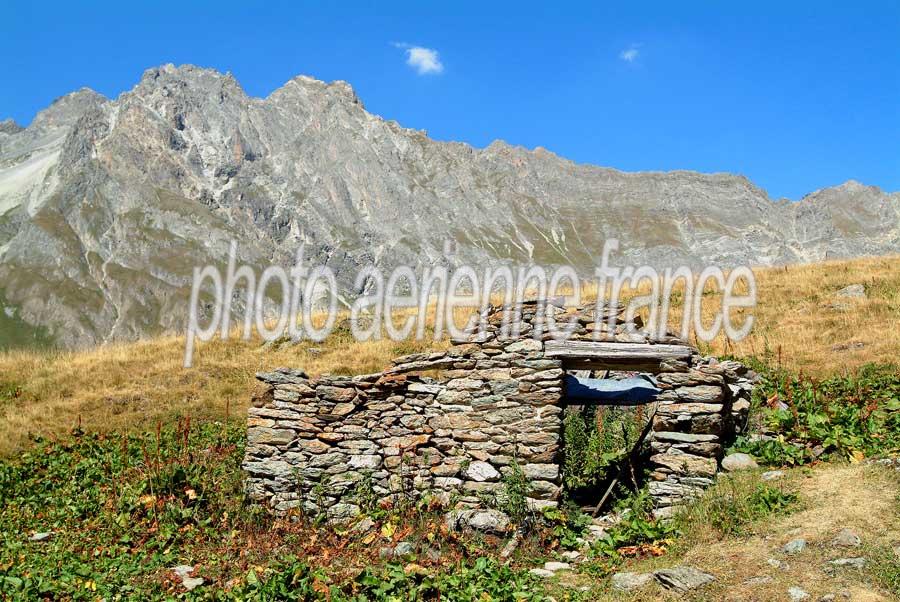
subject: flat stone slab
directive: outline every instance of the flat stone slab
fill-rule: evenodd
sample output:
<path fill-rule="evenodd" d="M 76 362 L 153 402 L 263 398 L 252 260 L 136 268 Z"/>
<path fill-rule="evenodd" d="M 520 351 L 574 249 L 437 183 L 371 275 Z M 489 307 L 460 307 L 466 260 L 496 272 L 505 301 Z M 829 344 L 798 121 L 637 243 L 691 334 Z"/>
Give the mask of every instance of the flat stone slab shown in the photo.
<path fill-rule="evenodd" d="M 654 578 L 653 573 L 644 573 L 623 572 L 613 574 L 611 578 L 612 588 L 621 591 L 629 591 L 641 588 L 649 584 Z"/>
<path fill-rule="evenodd" d="M 659 583 L 665 588 L 683 592 L 693 590 L 713 582 L 716 578 L 712 575 L 699 570 L 693 567 L 685 566 L 674 567 L 674 568 L 655 571 L 654 575 Z"/>

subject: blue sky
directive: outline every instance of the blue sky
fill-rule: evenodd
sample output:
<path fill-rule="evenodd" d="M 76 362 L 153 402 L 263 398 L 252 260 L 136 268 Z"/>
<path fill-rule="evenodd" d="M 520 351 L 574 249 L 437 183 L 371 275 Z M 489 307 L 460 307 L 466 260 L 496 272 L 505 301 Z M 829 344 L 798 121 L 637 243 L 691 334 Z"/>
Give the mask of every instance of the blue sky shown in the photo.
<path fill-rule="evenodd" d="M 164 63 L 191 63 L 232 72 L 250 95 L 265 96 L 296 74 L 349 81 L 370 111 L 443 140 L 460 140 L 481 147 L 498 138 L 531 148 L 539 145 L 573 160 L 629 170 L 691 169 L 707 172 L 726 171 L 745 175 L 776 197 L 798 198 L 815 189 L 854 179 L 892 191 L 900 190 L 900 2 L 746 2 L 742 9 L 733 2 L 666 2 L 569 4 L 516 2 L 507 4 L 403 2 L 399 3 L 159 2 L 140 7 L 121 2 L 24 2 L 5 0 L 0 7 L 0 119 L 9 116 L 24 124 L 56 97 L 85 85 L 113 98 L 136 83 L 144 69 Z"/>

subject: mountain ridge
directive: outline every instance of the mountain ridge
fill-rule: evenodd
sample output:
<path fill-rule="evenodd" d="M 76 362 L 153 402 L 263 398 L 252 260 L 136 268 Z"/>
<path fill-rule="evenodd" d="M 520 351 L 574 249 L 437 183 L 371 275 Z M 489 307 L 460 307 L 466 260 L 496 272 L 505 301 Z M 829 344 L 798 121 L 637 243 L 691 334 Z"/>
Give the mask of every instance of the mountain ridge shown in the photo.
<path fill-rule="evenodd" d="M 432 141 L 426 134 L 367 112 L 350 84 L 296 76 L 263 98 L 248 96 L 234 76 L 192 66 L 165 65 L 146 70 L 137 85 L 112 100 L 85 88 L 57 99 L 25 128 L 0 127 L 0 304 L 27 324 L 44 326 L 60 345 L 83 346 L 183 328 L 193 266 L 224 263 L 230 239 L 239 241 L 239 260 L 255 266 L 292 263 L 294 248 L 304 243 L 313 261 L 330 264 L 350 297 L 357 268 L 365 264 L 419 266 L 443 260 L 446 240 L 457 249 L 451 263 L 569 264 L 590 275 L 604 239 L 616 237 L 624 243 L 618 262 L 658 265 L 768 265 L 891 253 L 900 250 L 900 197 L 852 181 L 812 192 L 796 202 L 775 201 L 743 175 L 686 171 L 627 172 L 570 161 L 540 147 L 530 150 L 498 140 L 481 149 L 463 143 Z"/>

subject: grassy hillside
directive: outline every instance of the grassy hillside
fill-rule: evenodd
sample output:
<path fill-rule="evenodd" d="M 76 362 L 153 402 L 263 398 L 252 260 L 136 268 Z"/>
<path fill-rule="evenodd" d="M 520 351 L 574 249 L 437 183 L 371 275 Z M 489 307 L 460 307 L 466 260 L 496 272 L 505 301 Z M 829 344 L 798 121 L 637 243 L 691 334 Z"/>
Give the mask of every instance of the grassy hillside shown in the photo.
<path fill-rule="evenodd" d="M 259 386 L 252 376 L 256 371 L 279 366 L 301 367 L 310 373 L 367 373 L 383 369 L 392 357 L 440 345 L 429 341 L 396 343 L 388 340 L 364 343 L 355 342 L 346 330 L 339 330 L 326 341 L 273 349 L 264 347 L 259 340 L 214 341 L 198 346 L 193 369 L 182 369 L 184 339 L 174 336 L 77 352 L 11 351 L 0 353 L 0 455 L 9 455 L 26 448 L 33 436 L 56 437 L 79 425 L 88 430 L 153 429 L 158 422 L 171 423 L 177 416 L 242 419 L 250 398 Z M 746 340 L 733 344 L 722 337 L 702 348 L 713 353 L 764 359 L 769 363 L 818 378 L 851 372 L 868 363 L 895 363 L 900 355 L 900 256 L 758 270 L 759 299 L 754 330 Z M 863 299 L 836 299 L 833 293 L 850 284 L 864 284 L 867 296 Z M 714 302 L 719 296 L 713 292 L 704 297 Z"/>

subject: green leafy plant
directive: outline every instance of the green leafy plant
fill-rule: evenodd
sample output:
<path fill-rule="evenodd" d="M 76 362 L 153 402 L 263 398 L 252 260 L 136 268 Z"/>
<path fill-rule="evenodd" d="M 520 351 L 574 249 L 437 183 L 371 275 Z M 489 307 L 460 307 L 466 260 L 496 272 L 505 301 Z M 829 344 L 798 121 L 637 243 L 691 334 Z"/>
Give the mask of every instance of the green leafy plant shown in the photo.
<path fill-rule="evenodd" d="M 738 437 L 733 446 L 729 448 L 728 453 L 742 452 L 751 455 L 760 463 L 767 466 L 800 466 L 808 463 L 814 459 L 810 450 L 802 446 L 786 442 L 782 436 L 776 438 L 751 440 L 745 437 Z"/>
<path fill-rule="evenodd" d="M 596 485 L 606 478 L 609 468 L 625 458 L 633 448 L 645 423 L 645 419 L 641 409 L 612 407 L 593 406 L 584 408 L 581 412 L 569 411 L 564 419 L 564 450 L 563 479 L 566 488 L 571 491 Z"/>
<path fill-rule="evenodd" d="M 434 573 L 417 566 L 391 564 L 383 570 L 367 569 L 358 576 L 352 590 L 355 595 L 354 600 L 444 600 L 448 602 L 467 602 L 477 600 L 512 601 L 538 601 L 544 599 L 543 589 L 537 579 L 526 571 L 513 569 L 487 557 L 479 557 L 470 563 L 461 563 L 448 572 Z"/>
<path fill-rule="evenodd" d="M 561 506 L 545 508 L 542 512 L 543 522 L 550 527 L 553 537 L 562 548 L 575 549 L 579 544 L 579 539 L 583 537 L 587 528 L 591 523 L 590 517 L 573 504 L 565 504 Z"/>
<path fill-rule="evenodd" d="M 862 456 L 897 452 L 900 448 L 900 372 L 895 365 L 866 365 L 854 374 L 833 377 L 819 381 L 800 375 L 791 374 L 783 370 L 762 368 L 763 382 L 756 390 L 755 402 L 760 419 L 767 428 L 782 435 L 786 441 L 809 447 L 821 446 L 824 454 L 857 461 Z M 774 460 L 798 463 L 806 458 L 781 454 L 784 450 L 777 450 L 769 443 L 767 450 L 764 445 L 756 449 L 764 458 L 768 455 Z"/>
<path fill-rule="evenodd" d="M 607 530 L 604 536 L 592 547 L 592 557 L 609 559 L 616 563 L 620 558 L 620 548 L 642 544 L 657 544 L 669 539 L 678 534 L 678 527 L 676 523 L 655 518 L 652 513 L 652 501 L 647 490 L 643 489 L 620 500 L 617 506 L 617 514 L 621 517 L 620 521 Z"/>

